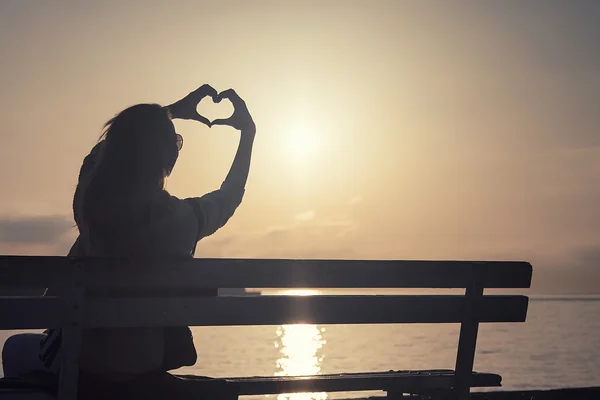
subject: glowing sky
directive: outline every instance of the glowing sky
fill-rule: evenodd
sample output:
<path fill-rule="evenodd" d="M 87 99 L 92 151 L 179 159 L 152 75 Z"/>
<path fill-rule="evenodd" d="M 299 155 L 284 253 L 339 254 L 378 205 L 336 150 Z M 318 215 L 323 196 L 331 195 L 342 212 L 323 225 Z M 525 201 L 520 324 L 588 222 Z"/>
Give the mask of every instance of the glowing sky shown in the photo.
<path fill-rule="evenodd" d="M 413 259 L 525 259 L 534 263 L 534 289 L 555 292 L 598 292 L 600 241 L 600 2 L 590 1 L 489 2 L 343 1 L 225 1 L 206 3 L 195 1 L 93 1 L 0 1 L 0 119 L 2 123 L 0 138 L 0 254 L 65 254 L 76 232 L 70 215 L 71 199 L 81 161 L 98 138 L 103 123 L 125 107 L 140 102 L 171 103 L 206 82 L 221 90 L 232 86 L 245 98 L 258 128 L 252 168 L 244 202 L 227 227 L 199 244 L 197 256 Z M 211 129 L 188 121 L 175 123 L 186 143 L 167 189 L 176 196 L 194 196 L 215 189 L 224 178 L 235 151 L 238 134 L 225 126 Z"/>

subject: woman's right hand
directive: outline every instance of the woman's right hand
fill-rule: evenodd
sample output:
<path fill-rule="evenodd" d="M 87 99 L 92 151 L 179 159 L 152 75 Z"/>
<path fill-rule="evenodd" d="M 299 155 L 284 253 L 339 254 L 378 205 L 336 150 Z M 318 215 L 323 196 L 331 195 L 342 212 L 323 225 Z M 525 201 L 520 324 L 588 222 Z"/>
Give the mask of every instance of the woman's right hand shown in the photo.
<path fill-rule="evenodd" d="M 211 123 L 208 119 L 200 115 L 197 111 L 197 107 L 201 100 L 206 97 L 209 96 L 215 99 L 217 95 L 217 91 L 208 84 L 205 84 L 196 90 L 190 93 L 182 99 L 171 105 L 167 106 L 172 118 L 195 120 L 205 124 L 210 127 Z"/>
<path fill-rule="evenodd" d="M 230 126 L 243 132 L 248 132 L 255 133 L 256 128 L 253 120 L 249 112 L 245 102 L 233 89 L 228 89 L 213 97 L 213 102 L 218 103 L 223 99 L 229 99 L 234 107 L 234 111 L 230 118 L 223 119 L 219 119 L 212 121 L 211 125 L 225 125 Z"/>

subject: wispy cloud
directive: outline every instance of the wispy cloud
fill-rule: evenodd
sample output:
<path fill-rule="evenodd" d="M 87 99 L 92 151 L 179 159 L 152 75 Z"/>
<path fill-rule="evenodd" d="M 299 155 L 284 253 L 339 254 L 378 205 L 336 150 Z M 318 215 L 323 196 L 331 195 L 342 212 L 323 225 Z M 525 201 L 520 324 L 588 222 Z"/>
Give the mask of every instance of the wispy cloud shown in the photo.
<path fill-rule="evenodd" d="M 0 243 L 6 244 L 23 245 L 28 245 L 51 244 L 60 241 L 61 236 L 73 228 L 74 223 L 71 218 L 59 215 L 52 215 L 48 216 L 15 216 L 17 217 L 8 216 L 0 217 Z"/>
<path fill-rule="evenodd" d="M 360 258 L 357 248 L 359 241 L 359 222 L 352 212 L 353 205 L 361 201 L 361 197 L 355 197 L 342 204 L 335 210 L 335 214 L 328 213 L 315 209 L 310 209 L 294 215 L 287 221 L 252 232 L 231 234 L 222 232 L 214 237 L 210 237 L 201 242 L 197 256 L 202 257 L 211 257 L 215 256 L 230 257 L 289 258 Z"/>
<path fill-rule="evenodd" d="M 297 221 L 308 221 L 314 219 L 315 215 L 315 211 L 314 210 L 311 210 L 304 212 L 297 215 L 293 218 Z"/>
<path fill-rule="evenodd" d="M 600 276 L 600 242 L 599 244 L 585 247 L 579 250 L 574 252 L 573 259 L 573 263 L 579 267 L 591 270 L 597 271 Z M 595 281 L 599 283 L 600 281 Z"/>

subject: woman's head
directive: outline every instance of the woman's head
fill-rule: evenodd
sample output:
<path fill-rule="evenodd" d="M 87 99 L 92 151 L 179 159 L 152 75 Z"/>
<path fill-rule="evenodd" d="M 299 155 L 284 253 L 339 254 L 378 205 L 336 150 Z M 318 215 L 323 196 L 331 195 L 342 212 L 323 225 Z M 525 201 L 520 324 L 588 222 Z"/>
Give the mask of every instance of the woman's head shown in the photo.
<path fill-rule="evenodd" d="M 127 178 L 130 184 L 162 184 L 164 178 L 170 174 L 178 157 L 178 138 L 168 112 L 166 109 L 157 104 L 139 104 L 126 109 L 106 123 L 104 135 L 105 142 L 102 163 L 115 169 L 113 172 Z"/>
<path fill-rule="evenodd" d="M 147 196 L 164 188 L 164 178 L 170 174 L 177 160 L 182 138 L 176 133 L 167 110 L 157 104 L 139 104 L 126 109 L 106 123 L 100 154 L 85 185 L 84 203 L 83 207 L 89 211 L 88 215 L 105 200 L 116 199 L 127 202 L 127 198 Z"/>

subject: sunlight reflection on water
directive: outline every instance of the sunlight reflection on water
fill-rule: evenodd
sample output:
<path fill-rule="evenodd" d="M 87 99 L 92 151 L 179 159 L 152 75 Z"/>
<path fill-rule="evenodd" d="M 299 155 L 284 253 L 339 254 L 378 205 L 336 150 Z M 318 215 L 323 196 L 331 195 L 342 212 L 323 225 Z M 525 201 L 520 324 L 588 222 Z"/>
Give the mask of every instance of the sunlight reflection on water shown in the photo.
<path fill-rule="evenodd" d="M 311 324 L 297 324 L 295 325 L 283 325 L 278 327 L 276 332 L 277 336 L 274 346 L 279 350 L 280 356 L 276 363 L 276 367 L 275 376 L 312 375 L 320 373 L 323 359 L 322 349 L 326 342 L 323 336 L 325 329 Z M 277 399 L 280 400 L 324 400 L 328 397 L 326 392 L 320 393 L 302 393 L 280 394 Z"/>

